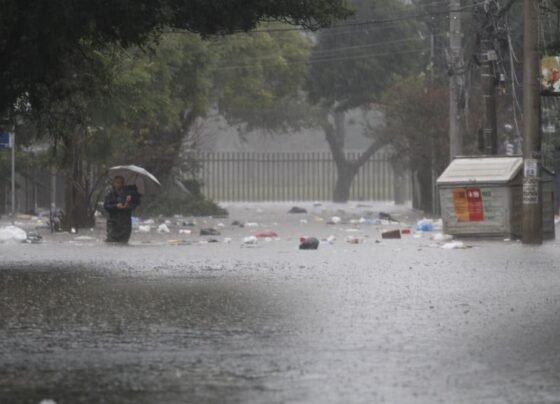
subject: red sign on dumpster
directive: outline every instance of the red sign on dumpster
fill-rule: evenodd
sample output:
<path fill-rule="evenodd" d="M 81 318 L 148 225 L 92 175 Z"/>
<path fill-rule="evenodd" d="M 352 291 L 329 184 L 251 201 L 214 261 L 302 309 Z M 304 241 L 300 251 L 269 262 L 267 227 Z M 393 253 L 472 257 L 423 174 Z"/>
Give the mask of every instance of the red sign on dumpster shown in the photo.
<path fill-rule="evenodd" d="M 483 205 L 482 196 L 481 192 L 479 188 L 467 188 L 466 192 L 467 196 L 469 217 L 469 221 L 484 221 L 484 212 Z"/>
<path fill-rule="evenodd" d="M 485 200 L 483 199 L 483 195 L 480 188 L 457 188 L 453 190 L 453 199 L 455 214 L 458 222 L 469 222 L 484 221 L 485 216 L 484 212 L 485 204 Z M 491 206 L 490 201 L 487 196 L 487 207 L 489 210 Z"/>

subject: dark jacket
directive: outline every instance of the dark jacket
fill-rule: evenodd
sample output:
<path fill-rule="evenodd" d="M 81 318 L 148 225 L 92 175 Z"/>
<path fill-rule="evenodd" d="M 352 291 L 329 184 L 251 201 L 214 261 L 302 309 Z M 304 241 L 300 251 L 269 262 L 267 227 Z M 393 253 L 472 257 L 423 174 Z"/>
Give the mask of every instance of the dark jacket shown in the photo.
<path fill-rule="evenodd" d="M 137 206 L 134 202 L 132 197 L 127 208 L 121 209 L 116 206 L 120 203 L 124 204 L 128 194 L 126 188 L 124 188 L 118 191 L 112 189 L 106 194 L 104 202 L 104 209 L 108 212 L 107 225 L 107 237 L 106 241 L 111 242 L 119 242 L 124 243 L 128 242 L 131 234 L 132 228 L 131 218 L 132 212 Z"/>

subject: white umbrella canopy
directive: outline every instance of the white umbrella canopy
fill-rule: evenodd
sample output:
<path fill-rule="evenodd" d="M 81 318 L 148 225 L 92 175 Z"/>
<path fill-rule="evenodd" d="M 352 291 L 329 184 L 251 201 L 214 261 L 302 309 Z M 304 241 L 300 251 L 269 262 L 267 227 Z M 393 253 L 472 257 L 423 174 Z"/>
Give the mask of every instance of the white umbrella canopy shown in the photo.
<path fill-rule="evenodd" d="M 152 174 L 143 168 L 133 165 L 112 166 L 109 170 L 109 175 L 113 178 L 116 176 L 123 176 L 126 185 L 136 185 L 139 193 L 143 195 L 156 193 L 160 191 L 161 185 L 157 178 Z"/>

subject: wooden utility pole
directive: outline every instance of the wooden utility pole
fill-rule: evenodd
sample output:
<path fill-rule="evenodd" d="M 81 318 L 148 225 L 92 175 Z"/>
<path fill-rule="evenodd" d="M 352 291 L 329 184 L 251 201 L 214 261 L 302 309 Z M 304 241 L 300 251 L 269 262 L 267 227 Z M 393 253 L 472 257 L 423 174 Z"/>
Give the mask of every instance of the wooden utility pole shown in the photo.
<path fill-rule="evenodd" d="M 541 144 L 540 109 L 539 59 L 538 44 L 538 16 L 537 12 L 538 2 L 531 0 L 524 0 L 524 28 L 523 51 L 523 103 L 524 125 L 524 147 L 523 151 L 524 165 L 523 192 L 523 227 L 522 242 L 528 244 L 542 244 L 543 237 L 542 230 L 542 194 L 540 182 Z"/>
<path fill-rule="evenodd" d="M 464 73 L 464 69 L 462 43 L 463 35 L 461 29 L 461 14 L 460 10 L 461 4 L 461 0 L 450 0 L 450 69 L 451 73 L 449 86 L 450 96 L 449 112 L 450 128 L 449 127 L 450 160 L 459 155 L 463 155 L 463 135 L 462 112 L 459 107 L 460 93 L 465 88 L 461 88 L 464 83 L 463 77 Z"/>

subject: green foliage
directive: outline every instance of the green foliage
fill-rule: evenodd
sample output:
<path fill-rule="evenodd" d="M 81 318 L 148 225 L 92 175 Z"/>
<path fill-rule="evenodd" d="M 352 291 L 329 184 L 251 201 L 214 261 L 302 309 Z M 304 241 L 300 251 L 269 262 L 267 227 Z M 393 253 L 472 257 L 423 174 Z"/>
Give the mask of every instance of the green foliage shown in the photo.
<path fill-rule="evenodd" d="M 333 28 L 321 32 L 318 37 L 318 44 L 313 49 L 310 81 L 308 87 L 311 102 L 342 111 L 378 102 L 384 90 L 394 75 L 405 75 L 415 71 L 418 65 L 417 60 L 426 47 L 418 33 L 419 25 L 413 20 L 404 20 L 396 23 L 376 24 L 352 30 L 345 30 Z M 368 0 L 358 0 L 351 2 L 356 8 L 356 20 L 384 20 L 413 11 L 412 7 L 398 1 Z"/>
<path fill-rule="evenodd" d="M 271 31 L 234 35 L 215 42 L 215 48 L 219 55 L 220 61 L 215 70 L 214 94 L 220 112 L 232 123 L 244 123 L 249 128 L 282 129 L 286 130 L 305 125 L 307 120 L 305 104 L 301 90 L 308 77 L 308 68 L 307 63 L 311 47 L 309 39 L 298 32 L 281 31 L 281 26 L 270 24 L 263 27 Z"/>
<path fill-rule="evenodd" d="M 91 199 L 97 185 L 90 180 L 93 173 L 101 175 L 107 167 L 117 162 L 140 164 L 165 180 L 174 165 L 183 138 L 196 118 L 204 114 L 212 106 L 218 105 L 230 118 L 250 121 L 251 115 L 245 112 L 257 104 L 280 124 L 286 121 L 276 115 L 275 100 L 286 106 L 294 88 L 300 88 L 302 70 L 294 73 L 285 61 L 299 58 L 303 40 L 286 33 L 280 42 L 264 35 L 257 35 L 239 46 L 222 39 L 212 44 L 200 38 L 254 29 L 260 21 L 283 21 L 314 29 L 350 15 L 345 0 L 276 0 L 206 0 L 202 1 L 168 0 L 116 0 L 109 2 L 98 0 L 27 0 L 2 0 L 0 19 L 0 112 L 10 111 L 26 121 L 37 124 L 40 134 L 48 134 L 53 143 L 52 160 L 65 170 L 71 185 L 67 191 L 67 204 L 89 203 L 88 212 L 93 212 Z M 247 80 L 239 80 L 240 76 L 217 78 L 218 63 L 230 64 L 234 58 L 244 53 L 250 55 L 266 53 L 275 62 Z M 161 35 L 168 30 L 183 30 L 183 34 Z M 213 83 L 230 83 L 218 92 Z M 68 216 L 75 217 L 82 213 L 75 211 Z"/>
<path fill-rule="evenodd" d="M 448 107 L 449 100 L 447 87 L 439 84 L 443 80 L 434 80 L 436 84 L 432 84 L 424 72 L 413 76 L 403 77 L 393 76 L 392 84 L 386 90 L 383 97 L 383 104 L 385 109 L 387 124 L 386 130 L 391 137 L 391 144 L 395 150 L 395 154 L 400 161 L 406 161 L 408 167 L 415 171 L 432 164 L 437 173 L 441 173 L 448 163 L 448 130 L 449 126 Z"/>
<path fill-rule="evenodd" d="M 3 0 L 1 4 L 0 29 L 0 111 L 8 110 L 21 95 L 28 94 L 35 108 L 40 108 L 45 92 L 67 75 L 65 69 L 68 59 L 77 58 L 88 59 L 87 53 L 90 48 L 101 50 L 112 44 L 125 48 L 147 45 L 159 33 L 169 27 L 207 35 L 230 33 L 239 30 L 247 31 L 255 27 L 262 20 L 283 20 L 313 28 L 328 25 L 335 19 L 344 18 L 349 15 L 345 0 L 310 0 L 303 2 L 296 0 L 199 0 L 195 1 L 177 0 L 72 0 Z"/>
<path fill-rule="evenodd" d="M 227 216 L 228 212 L 213 201 L 200 196 L 193 196 L 164 193 L 159 197 L 153 200 L 147 202 L 145 208 L 140 209 L 142 217 L 151 217 L 160 215 L 169 217 L 178 214 L 185 216 Z"/>

